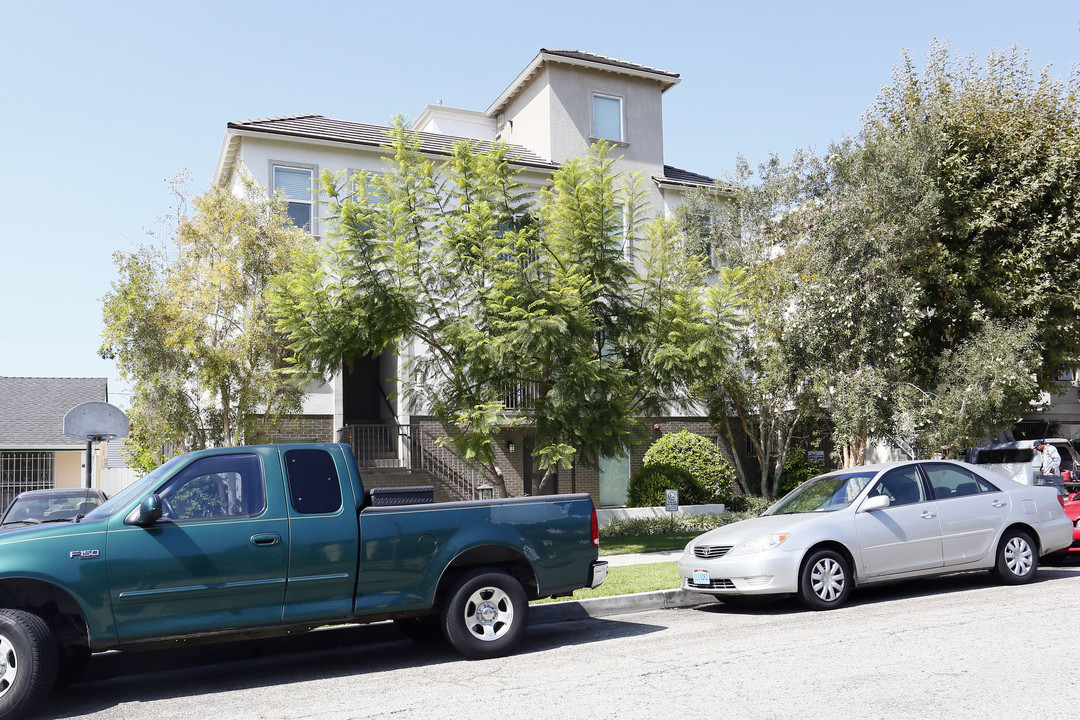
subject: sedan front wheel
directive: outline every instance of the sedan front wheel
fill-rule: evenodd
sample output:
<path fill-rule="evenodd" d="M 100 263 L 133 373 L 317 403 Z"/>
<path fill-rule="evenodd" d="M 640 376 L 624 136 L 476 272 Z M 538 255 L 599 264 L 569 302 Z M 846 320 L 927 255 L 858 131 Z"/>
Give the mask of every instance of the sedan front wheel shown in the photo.
<path fill-rule="evenodd" d="M 828 549 L 822 549 L 812 553 L 804 563 L 800 575 L 798 598 L 801 604 L 812 610 L 826 610 L 838 607 L 846 601 L 850 593 L 852 580 L 850 568 L 846 559 L 836 551 Z"/>

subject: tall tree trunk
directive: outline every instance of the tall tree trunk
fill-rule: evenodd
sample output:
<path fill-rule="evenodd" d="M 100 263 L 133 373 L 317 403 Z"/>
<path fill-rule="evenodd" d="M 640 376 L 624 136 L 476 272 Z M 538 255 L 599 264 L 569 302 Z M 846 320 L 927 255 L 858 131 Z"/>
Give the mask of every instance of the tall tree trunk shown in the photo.
<path fill-rule="evenodd" d="M 729 418 L 725 417 L 722 423 L 720 439 L 724 450 L 727 456 L 731 459 L 735 473 L 735 477 L 736 483 L 741 494 L 746 495 L 750 495 L 751 493 L 747 476 L 734 440 L 734 436 Z"/>

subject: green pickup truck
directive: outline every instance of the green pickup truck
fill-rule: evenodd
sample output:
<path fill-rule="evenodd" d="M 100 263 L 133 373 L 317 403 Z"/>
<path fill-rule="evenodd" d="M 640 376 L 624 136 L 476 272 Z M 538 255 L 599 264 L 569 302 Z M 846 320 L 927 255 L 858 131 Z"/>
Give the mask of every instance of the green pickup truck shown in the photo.
<path fill-rule="evenodd" d="M 606 579 L 607 563 L 598 560 L 597 516 L 588 494 L 558 495 L 461 502 L 394 504 L 394 491 L 365 491 L 348 445 L 300 444 L 212 449 L 175 457 L 82 518 L 0 531 L 0 719 L 22 713 L 57 685 L 73 681 L 85 667 L 92 652 L 198 641 L 215 641 L 285 634 L 330 624 L 392 620 L 410 637 L 441 634 L 468 658 L 489 658 L 511 652 L 527 626 L 529 599 L 566 595 L 581 587 L 596 587 Z"/>

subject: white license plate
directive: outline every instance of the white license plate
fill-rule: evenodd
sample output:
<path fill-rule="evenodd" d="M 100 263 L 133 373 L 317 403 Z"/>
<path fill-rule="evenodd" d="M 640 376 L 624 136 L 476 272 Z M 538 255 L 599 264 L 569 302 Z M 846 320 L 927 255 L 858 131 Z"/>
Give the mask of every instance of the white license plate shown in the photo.
<path fill-rule="evenodd" d="M 693 572 L 693 582 L 697 585 L 706 585 L 710 584 L 709 571 L 696 569 Z"/>

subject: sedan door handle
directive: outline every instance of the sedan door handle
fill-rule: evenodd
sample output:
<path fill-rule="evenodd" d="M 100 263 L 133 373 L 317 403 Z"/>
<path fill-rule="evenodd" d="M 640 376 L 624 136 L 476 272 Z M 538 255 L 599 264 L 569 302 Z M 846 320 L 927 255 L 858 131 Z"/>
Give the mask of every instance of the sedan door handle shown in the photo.
<path fill-rule="evenodd" d="M 996 508 L 1000 508 L 1005 506 L 1005 503 L 1000 500 L 995 500 L 992 504 L 992 506 Z"/>
<path fill-rule="evenodd" d="M 936 513 L 926 510 L 921 513 L 920 517 L 924 519 L 932 519 L 936 517 Z"/>
<path fill-rule="evenodd" d="M 281 537 L 278 533 L 270 532 L 252 535 L 250 539 L 250 544 L 255 547 L 270 547 L 278 545 L 281 541 Z"/>

